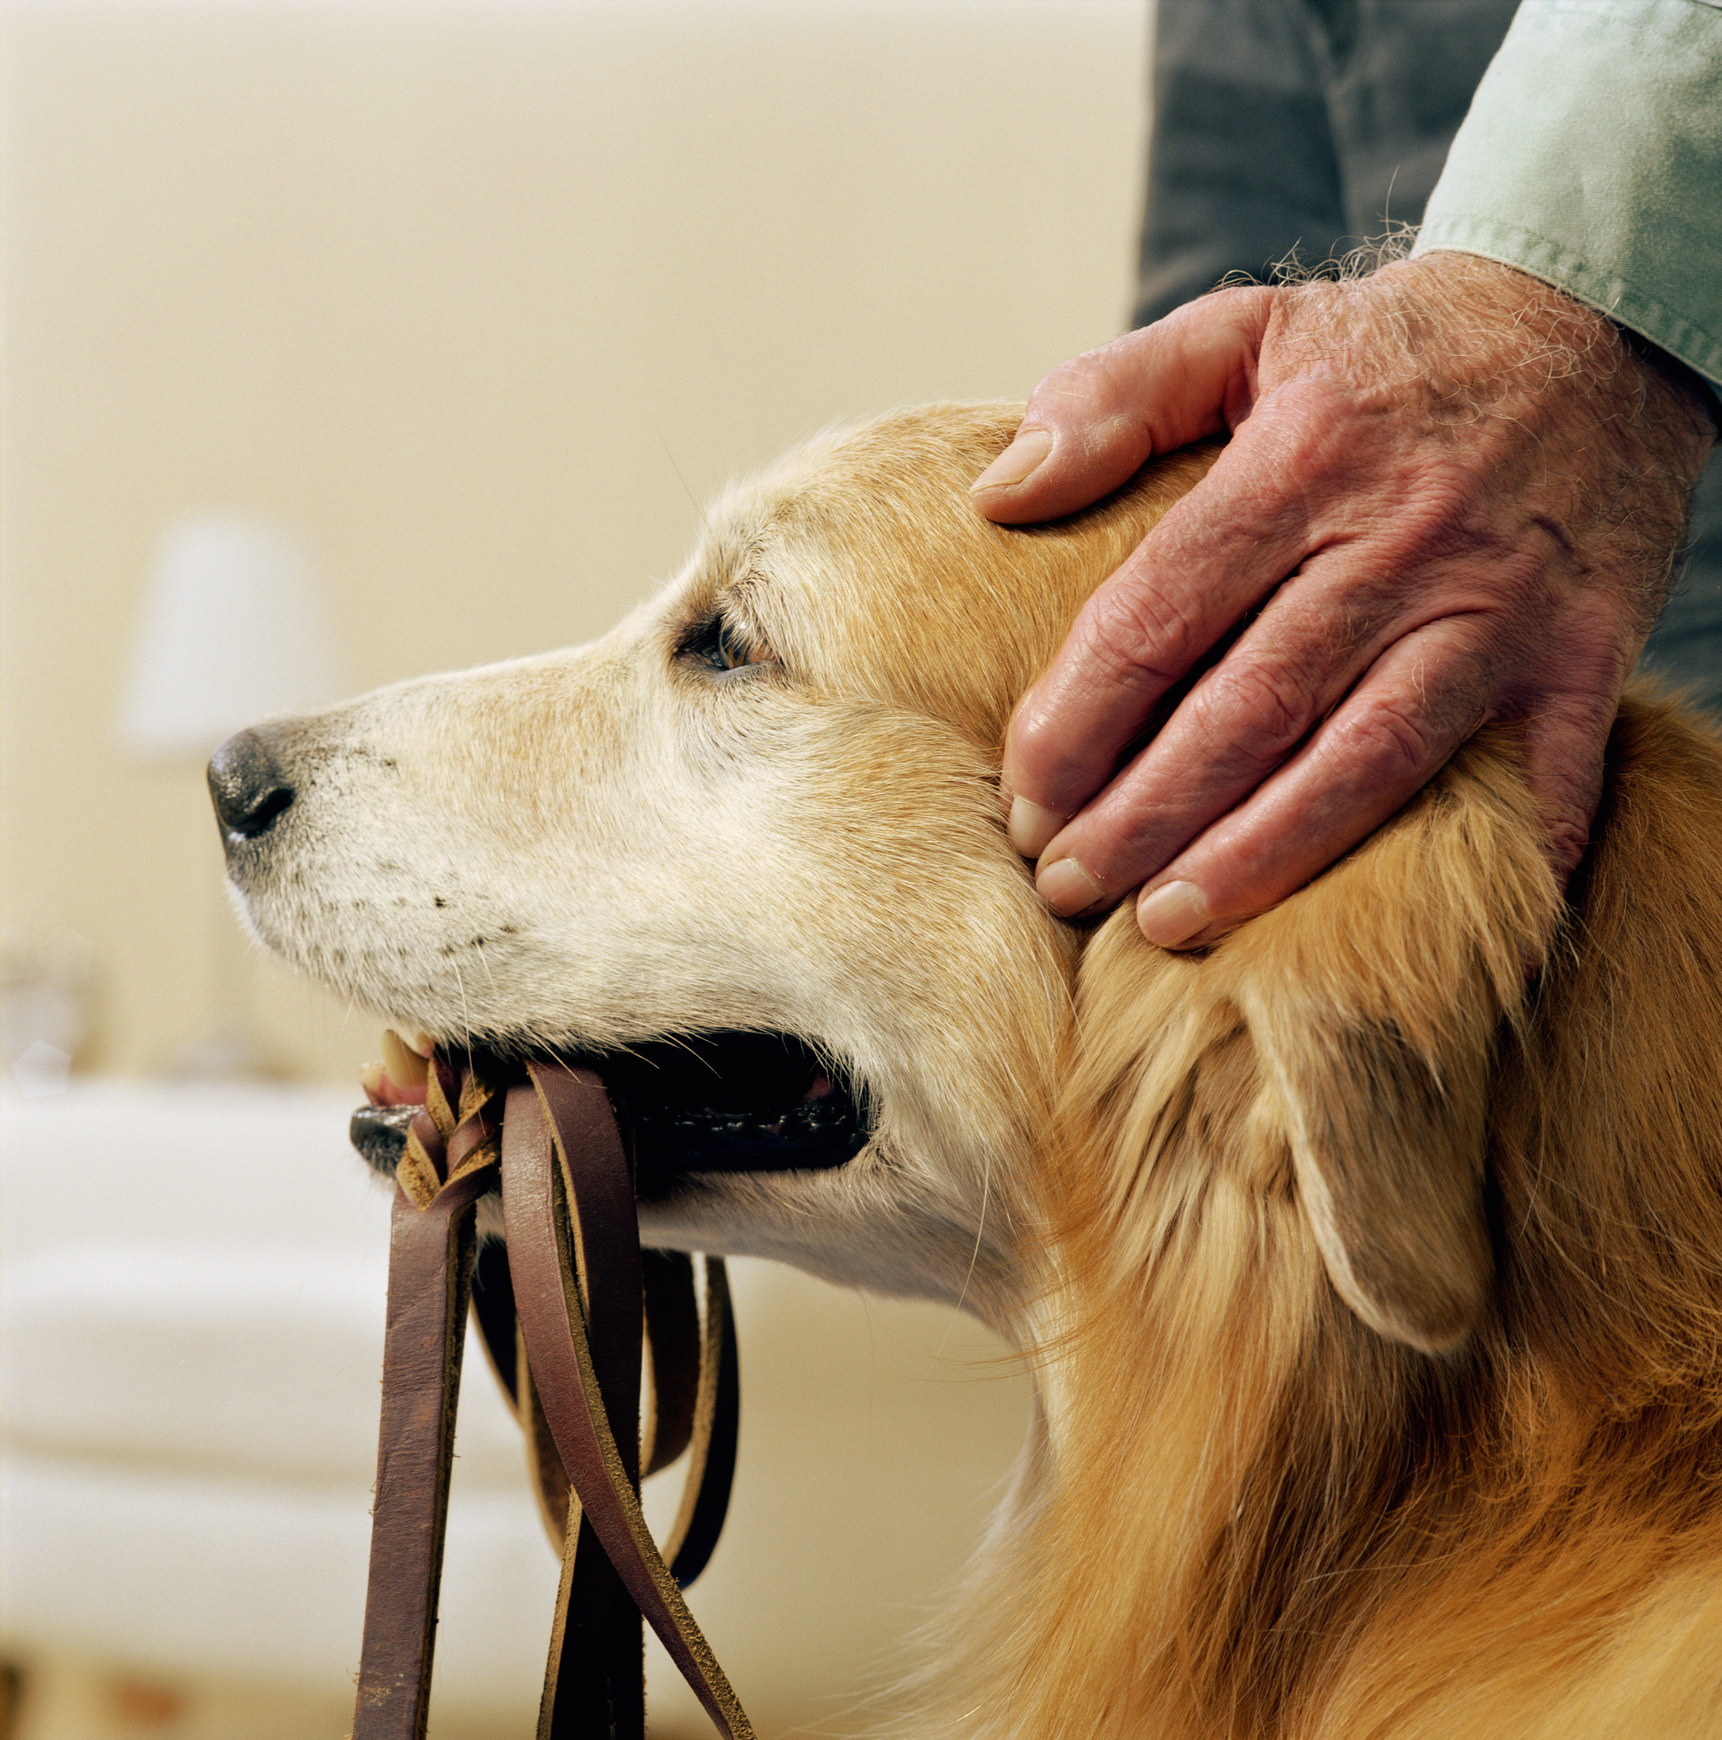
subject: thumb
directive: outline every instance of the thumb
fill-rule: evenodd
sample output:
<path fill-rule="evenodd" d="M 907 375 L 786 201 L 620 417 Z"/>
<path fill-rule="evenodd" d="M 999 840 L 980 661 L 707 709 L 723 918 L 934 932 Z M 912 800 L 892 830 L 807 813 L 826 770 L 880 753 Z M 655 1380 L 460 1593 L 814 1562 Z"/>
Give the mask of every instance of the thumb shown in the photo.
<path fill-rule="evenodd" d="M 1247 415 L 1255 389 L 1256 359 L 1276 292 L 1262 287 L 1210 293 L 1159 321 L 1059 366 L 1036 386 L 1014 441 L 971 486 L 975 505 L 988 519 L 1007 524 L 1029 523 L 1073 513 L 1118 488 L 1151 457 L 1236 425 Z"/>

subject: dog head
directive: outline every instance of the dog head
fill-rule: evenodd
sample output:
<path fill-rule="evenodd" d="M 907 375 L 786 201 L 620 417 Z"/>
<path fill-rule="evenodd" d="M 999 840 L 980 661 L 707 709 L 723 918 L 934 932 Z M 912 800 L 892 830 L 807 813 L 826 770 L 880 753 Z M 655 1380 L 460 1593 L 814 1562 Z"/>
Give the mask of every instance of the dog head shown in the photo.
<path fill-rule="evenodd" d="M 722 498 L 684 574 L 603 640 L 570 651 L 399 685 L 319 714 L 264 726 L 224 748 L 213 775 L 233 887 L 258 937 L 305 971 L 399 1023 L 495 1051 L 651 1060 L 673 1096 L 677 1042 L 699 1051 L 710 1034 L 782 1035 L 807 1064 L 801 1083 L 848 1096 L 870 1137 L 845 1164 L 758 1172 L 683 1171 L 642 1179 L 642 1231 L 649 1242 L 782 1258 L 840 1282 L 966 1302 L 1006 1323 L 1028 1292 L 1024 1254 L 1058 1215 L 1054 1127 L 1070 1128 L 1072 1082 L 1116 1110 L 1166 1076 L 1168 1060 L 1246 1036 L 1251 1068 L 1232 1112 L 1298 1180 L 1295 1202 L 1342 1297 L 1383 1333 L 1429 1348 L 1461 1340 L 1478 1310 L 1490 1266 L 1480 1196 L 1486 1059 L 1515 974 L 1546 940 L 1552 906 L 1527 813 L 1505 777 L 1491 786 L 1489 841 L 1512 841 L 1509 894 L 1456 931 L 1445 923 L 1459 885 L 1413 893 L 1443 906 L 1412 913 L 1390 888 L 1370 908 L 1380 936 L 1351 927 L 1340 951 L 1296 941 L 1319 893 L 1196 959 L 1175 961 L 1147 948 L 1124 913 L 1096 930 L 1051 919 L 1004 836 L 997 791 L 999 749 L 1012 704 L 1051 655 L 1083 599 L 1205 469 L 1211 453 L 1172 455 L 1092 512 L 1044 528 L 1001 529 L 972 510 L 966 487 L 1015 431 L 1018 407 L 929 407 L 822 439 Z M 1453 947 L 1426 949 L 1414 996 L 1400 996 L 1369 952 L 1377 941 L 1401 964 L 1446 926 Z M 1097 1054 L 1082 1035 L 1088 1019 L 1109 1035 Z M 1203 1164 L 1225 1165 L 1225 1125 Z"/>

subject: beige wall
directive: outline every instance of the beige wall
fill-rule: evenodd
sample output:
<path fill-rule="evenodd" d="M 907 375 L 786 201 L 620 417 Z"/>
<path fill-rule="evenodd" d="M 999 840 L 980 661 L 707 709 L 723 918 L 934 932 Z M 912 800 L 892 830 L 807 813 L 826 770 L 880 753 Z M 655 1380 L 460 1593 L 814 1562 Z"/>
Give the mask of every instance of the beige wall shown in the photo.
<path fill-rule="evenodd" d="M 197 768 L 134 768 L 114 748 L 113 712 L 152 552 L 163 524 L 190 511 L 234 509 L 291 525 L 323 561 L 356 686 L 587 637 L 677 565 L 697 524 L 694 500 L 830 420 L 936 396 L 1021 396 L 1047 366 L 1115 332 L 1127 306 L 1141 145 L 1145 7 L 1135 0 L 714 4 L 39 8 L 10 12 L 5 77 L 4 886 L 8 924 L 29 933 L 67 925 L 95 942 L 102 995 L 90 1065 L 140 1071 L 157 1063 L 207 1016 L 218 848 Z M 253 957 L 245 993 L 273 1048 L 302 1074 L 342 1073 L 373 1048 L 373 1023 Z"/>

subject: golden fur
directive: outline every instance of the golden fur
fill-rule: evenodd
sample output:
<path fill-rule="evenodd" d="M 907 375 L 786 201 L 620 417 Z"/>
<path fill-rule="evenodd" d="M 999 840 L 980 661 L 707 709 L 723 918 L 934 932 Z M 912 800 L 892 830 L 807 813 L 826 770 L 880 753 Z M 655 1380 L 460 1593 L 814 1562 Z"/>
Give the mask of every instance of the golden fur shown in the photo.
<path fill-rule="evenodd" d="M 607 640 L 569 654 L 401 688 L 273 731 L 303 812 L 231 872 L 263 937 L 311 970 L 414 1026 L 569 1047 L 726 1025 L 796 1031 L 865 1081 L 880 1111 L 878 1139 L 840 1174 L 698 1180 L 641 1208 L 649 1238 L 771 1254 L 843 1280 L 961 1300 L 1022 1346 L 1038 1375 L 1040 1415 L 1018 1482 L 953 1612 L 904 1731 L 920 1735 L 1370 1740 L 1703 1735 L 1722 1732 L 1722 860 L 1722 747 L 1672 706 L 1641 696 L 1622 708 L 1592 854 L 1563 902 L 1506 732 L 1485 733 L 1387 827 L 1309 888 L 1199 955 L 1165 955 L 1142 942 L 1128 908 L 1091 927 L 1053 922 L 1003 839 L 994 785 L 1005 720 L 1087 594 L 1208 462 L 1174 455 L 1087 516 L 1027 531 L 982 522 L 964 489 L 1015 428 L 1015 407 L 930 407 L 825 439 L 722 501 L 685 576 Z M 771 658 L 723 687 L 687 663 L 686 633 L 714 612 Z"/>

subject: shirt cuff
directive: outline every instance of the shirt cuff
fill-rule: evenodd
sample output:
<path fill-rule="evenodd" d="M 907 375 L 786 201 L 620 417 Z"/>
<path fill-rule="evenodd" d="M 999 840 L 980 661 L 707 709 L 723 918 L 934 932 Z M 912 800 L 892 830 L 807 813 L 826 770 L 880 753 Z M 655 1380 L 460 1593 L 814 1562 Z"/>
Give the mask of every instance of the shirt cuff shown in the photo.
<path fill-rule="evenodd" d="M 1554 284 L 1641 335 L 1717 386 L 1722 385 L 1722 42 L 1722 5 L 1709 0 L 1525 0 L 1473 100 L 1428 206 L 1413 255 L 1450 248 L 1494 259 Z"/>

